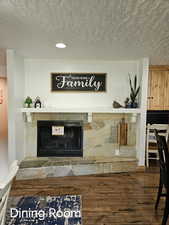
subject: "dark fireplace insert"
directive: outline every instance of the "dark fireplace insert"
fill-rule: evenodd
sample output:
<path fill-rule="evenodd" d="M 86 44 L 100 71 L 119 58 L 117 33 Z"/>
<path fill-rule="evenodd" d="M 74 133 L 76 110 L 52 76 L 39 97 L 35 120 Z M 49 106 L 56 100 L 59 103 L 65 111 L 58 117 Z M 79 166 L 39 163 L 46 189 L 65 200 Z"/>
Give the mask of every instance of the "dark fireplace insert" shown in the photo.
<path fill-rule="evenodd" d="M 37 121 L 37 156 L 40 157 L 56 156 L 57 157 L 79 157 L 83 156 L 83 122 L 81 121 Z"/>

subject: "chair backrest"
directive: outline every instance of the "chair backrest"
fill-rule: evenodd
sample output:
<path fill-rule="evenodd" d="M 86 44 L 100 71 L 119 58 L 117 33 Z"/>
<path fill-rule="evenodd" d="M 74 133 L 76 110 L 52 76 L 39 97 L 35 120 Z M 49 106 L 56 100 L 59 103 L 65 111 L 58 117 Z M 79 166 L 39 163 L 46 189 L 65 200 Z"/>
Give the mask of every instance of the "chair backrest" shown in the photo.
<path fill-rule="evenodd" d="M 169 153 L 167 144 L 166 139 L 164 136 L 160 135 L 159 136 L 158 130 L 157 131 L 156 128 L 154 132 L 156 137 L 159 154 L 159 158 L 160 170 L 162 180 L 166 188 L 169 188 Z"/>
<path fill-rule="evenodd" d="M 157 141 L 155 135 L 154 130 L 157 130 L 159 135 L 162 136 L 164 136 L 167 142 L 168 138 L 169 132 L 169 125 L 167 124 L 147 124 L 147 134 L 148 142 L 151 143 L 157 143 Z"/>
<path fill-rule="evenodd" d="M 18 170 L 18 167 L 17 162 L 14 162 L 11 167 L 9 172 L 9 176 L 5 179 L 5 181 L 0 183 L 0 225 L 4 225 L 5 223 L 5 217 L 7 205 L 7 202 L 11 187 L 12 182 L 14 177 L 15 177 Z"/>

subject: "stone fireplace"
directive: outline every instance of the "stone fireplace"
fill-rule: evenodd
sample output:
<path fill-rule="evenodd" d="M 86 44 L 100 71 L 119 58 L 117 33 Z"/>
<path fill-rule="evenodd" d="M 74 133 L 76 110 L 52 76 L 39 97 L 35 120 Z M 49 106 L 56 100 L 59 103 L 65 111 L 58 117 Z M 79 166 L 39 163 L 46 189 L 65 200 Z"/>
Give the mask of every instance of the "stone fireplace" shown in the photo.
<path fill-rule="evenodd" d="M 113 114 L 111 113 L 93 113 L 92 120 L 93 121 L 89 122 L 87 113 L 36 113 L 38 112 L 32 114 L 32 123 L 25 122 L 25 158 L 20 165 L 20 169 L 18 174 L 17 179 L 26 179 L 65 176 L 96 174 L 118 172 L 135 171 L 137 166 L 136 151 L 136 124 L 131 122 L 131 115 L 122 113 Z M 125 121 L 128 123 L 128 129 L 127 146 L 120 146 L 117 142 L 118 138 L 117 137 L 118 132 L 117 128 L 120 121 L 125 117 Z M 39 137 L 39 129 L 42 133 Z M 116 154 L 117 148 L 119 155 Z M 63 132 L 63 127 L 65 128 Z"/>
<path fill-rule="evenodd" d="M 94 159 L 98 158 L 105 159 L 116 156 L 116 149 L 120 149 L 120 156 L 129 157 L 136 157 L 136 151 L 135 149 L 136 145 L 136 124 L 131 122 L 131 115 L 127 114 L 123 114 L 101 113 L 93 113 L 93 117 L 92 122 L 88 123 L 88 118 L 86 113 L 33 113 L 32 116 L 32 123 L 25 123 L 25 158 L 36 158 L 38 154 L 38 156 L 45 156 L 42 152 L 37 154 L 38 144 L 38 125 L 42 123 L 46 124 L 50 121 L 55 124 L 62 127 L 63 121 L 67 127 L 69 123 L 74 122 L 74 125 L 83 127 L 83 155 L 79 150 L 79 153 L 76 152 L 74 156 L 79 156 L 84 158 L 82 159 Z M 128 121 L 128 146 L 120 146 L 117 142 L 117 127 L 119 123 L 124 116 L 127 123 Z M 54 145 L 56 145 L 56 141 L 59 137 L 54 137 Z M 65 147 L 60 143 L 60 148 L 67 148 L 65 143 Z M 69 130 L 69 136 L 71 136 L 72 131 Z M 61 142 L 63 142 L 63 137 L 60 137 Z M 58 157 L 61 156 L 61 152 L 58 153 Z M 50 133 L 53 131 L 49 127 Z M 63 157 L 69 157 L 67 154 Z M 54 153 L 50 153 L 51 157 Z M 43 122 L 37 122 L 41 120 Z M 82 139 L 80 143 L 82 144 Z M 80 149 L 82 150 L 82 145 Z"/>
<path fill-rule="evenodd" d="M 58 120 L 53 120 L 47 121 L 39 120 L 41 121 L 37 121 L 37 156 L 40 157 L 48 157 L 52 156 L 61 157 L 79 157 L 83 156 L 83 121 L 78 121 L 66 120 L 62 121 Z"/>

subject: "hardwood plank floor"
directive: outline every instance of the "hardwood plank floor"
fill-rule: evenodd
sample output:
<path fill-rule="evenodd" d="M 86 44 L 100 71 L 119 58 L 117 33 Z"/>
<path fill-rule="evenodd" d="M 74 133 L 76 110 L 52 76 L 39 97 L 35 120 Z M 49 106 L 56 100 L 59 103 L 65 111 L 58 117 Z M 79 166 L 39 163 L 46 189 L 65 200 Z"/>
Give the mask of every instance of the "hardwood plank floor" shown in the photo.
<path fill-rule="evenodd" d="M 154 208 L 159 179 L 159 174 L 152 172 L 147 172 L 143 173 L 128 173 L 85 176 L 78 176 L 58 178 L 51 178 L 35 180 L 19 181 L 15 181 L 12 187 L 11 196 L 24 195 L 52 195 L 75 194 L 80 194 L 82 197 L 82 209 L 83 225 L 131 225 L 135 224 L 140 225 L 160 225 L 162 217 L 164 204 L 164 199 L 160 203 L 159 209 L 156 214 Z"/>

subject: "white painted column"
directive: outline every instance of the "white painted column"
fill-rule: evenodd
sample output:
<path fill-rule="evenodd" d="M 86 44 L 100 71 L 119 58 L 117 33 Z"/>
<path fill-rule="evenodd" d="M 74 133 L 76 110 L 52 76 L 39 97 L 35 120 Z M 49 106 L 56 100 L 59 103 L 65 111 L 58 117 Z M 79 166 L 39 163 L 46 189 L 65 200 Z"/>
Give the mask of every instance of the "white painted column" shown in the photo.
<path fill-rule="evenodd" d="M 7 50 L 7 72 L 8 90 L 8 154 L 9 164 L 11 165 L 13 161 L 17 160 L 16 159 L 16 155 L 15 140 L 15 69 L 14 54 L 14 50 L 10 50 Z"/>
<path fill-rule="evenodd" d="M 25 78 L 24 71 L 24 57 L 21 56 L 17 54 L 15 50 L 11 49 L 7 50 L 7 68 L 8 90 L 8 148 L 9 162 L 10 166 L 15 160 L 21 161 L 24 157 L 24 123 L 22 114 L 20 110 L 21 107 L 23 106 L 24 98 L 25 83 L 24 76 Z"/>
<path fill-rule="evenodd" d="M 148 59 L 148 58 L 145 58 L 141 60 L 140 65 L 140 73 L 142 73 L 141 88 L 141 95 L 140 104 L 141 112 L 137 119 L 137 129 L 136 146 L 137 150 L 138 166 L 144 166 L 145 164 L 145 149 L 146 131 L 146 121 L 147 103 L 148 84 L 149 60 Z"/>
<path fill-rule="evenodd" d="M 7 139 L 0 139 L 0 184 L 2 181 L 7 175 L 9 171 L 8 157 L 7 148 L 8 150 Z"/>

